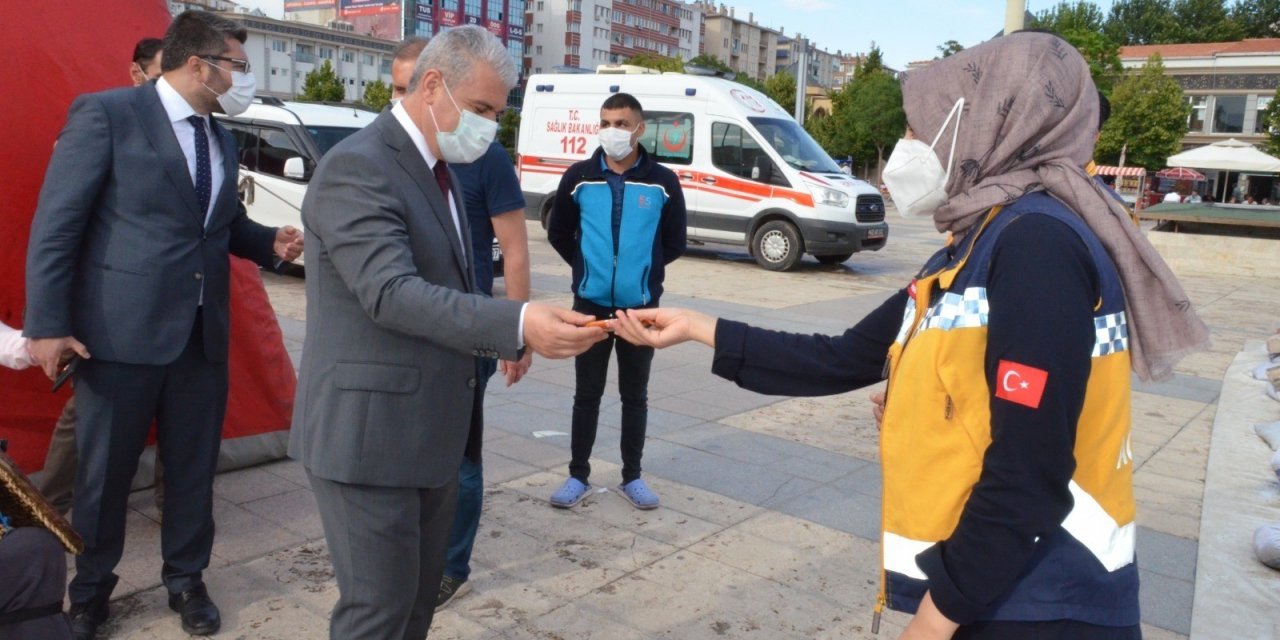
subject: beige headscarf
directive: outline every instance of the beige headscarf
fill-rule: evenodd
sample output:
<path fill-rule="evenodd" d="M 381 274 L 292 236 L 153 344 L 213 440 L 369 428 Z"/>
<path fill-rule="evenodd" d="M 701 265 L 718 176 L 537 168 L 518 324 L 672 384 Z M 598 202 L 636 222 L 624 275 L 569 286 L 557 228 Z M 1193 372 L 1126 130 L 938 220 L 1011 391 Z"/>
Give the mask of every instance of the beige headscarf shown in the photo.
<path fill-rule="evenodd" d="M 906 76 L 902 85 L 906 119 L 918 138 L 932 141 L 959 97 L 965 99 L 952 170 L 946 189 L 948 200 L 933 216 L 939 231 L 961 232 L 978 222 L 992 206 L 1010 203 L 1029 192 L 1046 191 L 1076 213 L 1095 232 L 1115 263 L 1125 291 L 1132 367 L 1142 380 L 1168 378 L 1179 358 L 1208 346 L 1208 329 L 1198 317 L 1176 277 L 1132 220 L 1127 211 L 1083 171 L 1091 159 L 1099 114 L 1098 96 L 1086 62 L 1072 45 L 1049 33 L 1021 32 L 996 39 L 935 62 Z M 934 149 L 945 167 L 951 148 L 953 119 Z"/>

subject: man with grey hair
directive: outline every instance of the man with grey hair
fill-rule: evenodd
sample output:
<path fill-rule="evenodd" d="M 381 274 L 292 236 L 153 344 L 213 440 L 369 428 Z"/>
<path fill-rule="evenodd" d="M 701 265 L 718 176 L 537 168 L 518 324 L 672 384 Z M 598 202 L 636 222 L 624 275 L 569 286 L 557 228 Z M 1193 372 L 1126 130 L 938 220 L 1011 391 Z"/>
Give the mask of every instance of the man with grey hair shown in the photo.
<path fill-rule="evenodd" d="M 485 152 L 497 131 L 496 117 L 517 77 L 513 61 L 501 43 L 483 28 L 466 26 L 437 35 L 420 56 L 403 100 L 326 153 L 309 185 L 302 212 L 312 258 L 306 262 L 308 326 L 291 434 L 290 455 L 300 460 L 308 472 L 329 547 L 340 594 L 329 624 L 332 639 L 422 639 L 430 628 L 444 565 L 446 543 L 453 518 L 459 472 L 477 395 L 476 357 L 518 361 L 526 347 L 553 359 L 576 355 L 607 336 L 602 328 L 584 326 L 592 317 L 543 304 L 489 298 L 479 294 L 469 254 L 471 244 L 462 195 L 447 164 L 473 162 Z"/>
<path fill-rule="evenodd" d="M 412 78 L 419 56 L 428 44 L 428 39 L 412 36 L 402 41 L 393 52 L 393 58 L 391 66 L 391 100 L 396 101 L 403 99 L 408 92 L 408 86 Z"/>

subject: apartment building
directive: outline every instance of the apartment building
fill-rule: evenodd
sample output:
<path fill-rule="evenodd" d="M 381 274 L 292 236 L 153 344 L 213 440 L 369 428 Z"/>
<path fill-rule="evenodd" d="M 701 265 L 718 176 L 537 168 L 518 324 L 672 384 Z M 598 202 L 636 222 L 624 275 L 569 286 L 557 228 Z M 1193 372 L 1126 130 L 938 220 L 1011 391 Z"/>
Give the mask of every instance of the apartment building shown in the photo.
<path fill-rule="evenodd" d="M 543 73 L 566 69 L 593 69 L 602 64 L 615 64 L 644 52 L 686 60 L 701 53 L 702 15 L 690 5 L 676 0 L 528 0 L 526 4 L 525 31 L 525 73 Z"/>
<path fill-rule="evenodd" d="M 245 50 L 257 80 L 257 93 L 291 100 L 302 92 L 307 74 L 328 60 L 346 89 L 344 101 L 355 102 L 362 98 L 365 85 L 379 79 L 389 85 L 391 54 L 396 42 L 289 20 L 280 20 L 242 13 L 222 13 L 221 15 L 244 25 L 248 34 Z"/>
<path fill-rule="evenodd" d="M 808 85 L 828 89 L 835 87 L 836 78 L 841 69 L 842 52 L 831 53 L 818 47 L 813 43 L 804 39 L 802 35 L 788 36 L 783 33 L 779 33 L 777 41 L 775 74 L 785 72 L 798 77 L 797 66 L 800 62 L 801 43 L 808 43 L 808 53 L 806 60 Z"/>
<path fill-rule="evenodd" d="M 703 52 L 719 59 L 736 72 L 744 73 L 754 79 L 761 82 L 775 73 L 778 66 L 779 39 L 782 35 L 780 31 L 756 24 L 753 13 L 748 12 L 745 19 L 736 17 L 736 10 L 723 4 L 717 5 L 710 0 L 701 0 L 694 6 L 702 12 L 705 29 L 703 40 Z"/>

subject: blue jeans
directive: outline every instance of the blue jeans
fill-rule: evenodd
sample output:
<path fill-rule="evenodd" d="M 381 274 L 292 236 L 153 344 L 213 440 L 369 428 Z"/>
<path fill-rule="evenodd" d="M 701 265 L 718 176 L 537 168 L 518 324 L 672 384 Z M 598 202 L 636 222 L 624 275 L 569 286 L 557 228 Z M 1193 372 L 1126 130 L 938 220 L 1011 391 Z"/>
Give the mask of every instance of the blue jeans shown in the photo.
<path fill-rule="evenodd" d="M 460 467 L 456 509 L 449 538 L 444 575 L 459 581 L 468 580 L 470 572 L 469 564 L 477 533 L 482 508 L 484 484 L 481 464 L 470 460 L 464 456 Z M 483 399 L 488 380 L 496 372 L 497 362 L 492 359 L 477 359 L 477 389 L 473 420 L 483 420 Z"/>

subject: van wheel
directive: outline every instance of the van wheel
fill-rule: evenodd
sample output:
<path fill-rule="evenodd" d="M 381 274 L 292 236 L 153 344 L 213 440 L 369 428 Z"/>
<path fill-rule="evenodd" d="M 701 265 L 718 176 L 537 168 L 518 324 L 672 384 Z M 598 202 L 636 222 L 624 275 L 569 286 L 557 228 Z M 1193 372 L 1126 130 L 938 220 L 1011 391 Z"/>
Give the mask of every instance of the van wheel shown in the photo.
<path fill-rule="evenodd" d="M 786 271 L 795 267 L 799 262 L 804 252 L 798 231 L 794 225 L 784 220 L 773 220 L 762 225 L 753 236 L 752 245 L 752 252 L 758 264 L 766 269 L 776 271 Z"/>
<path fill-rule="evenodd" d="M 852 251 L 848 253 L 823 255 L 814 256 L 820 263 L 826 265 L 837 265 L 842 263 L 849 259 L 853 255 Z"/>
<path fill-rule="evenodd" d="M 539 215 L 542 228 L 546 230 L 548 226 L 550 215 L 554 207 L 554 198 L 548 198 L 541 207 L 540 216 Z"/>

